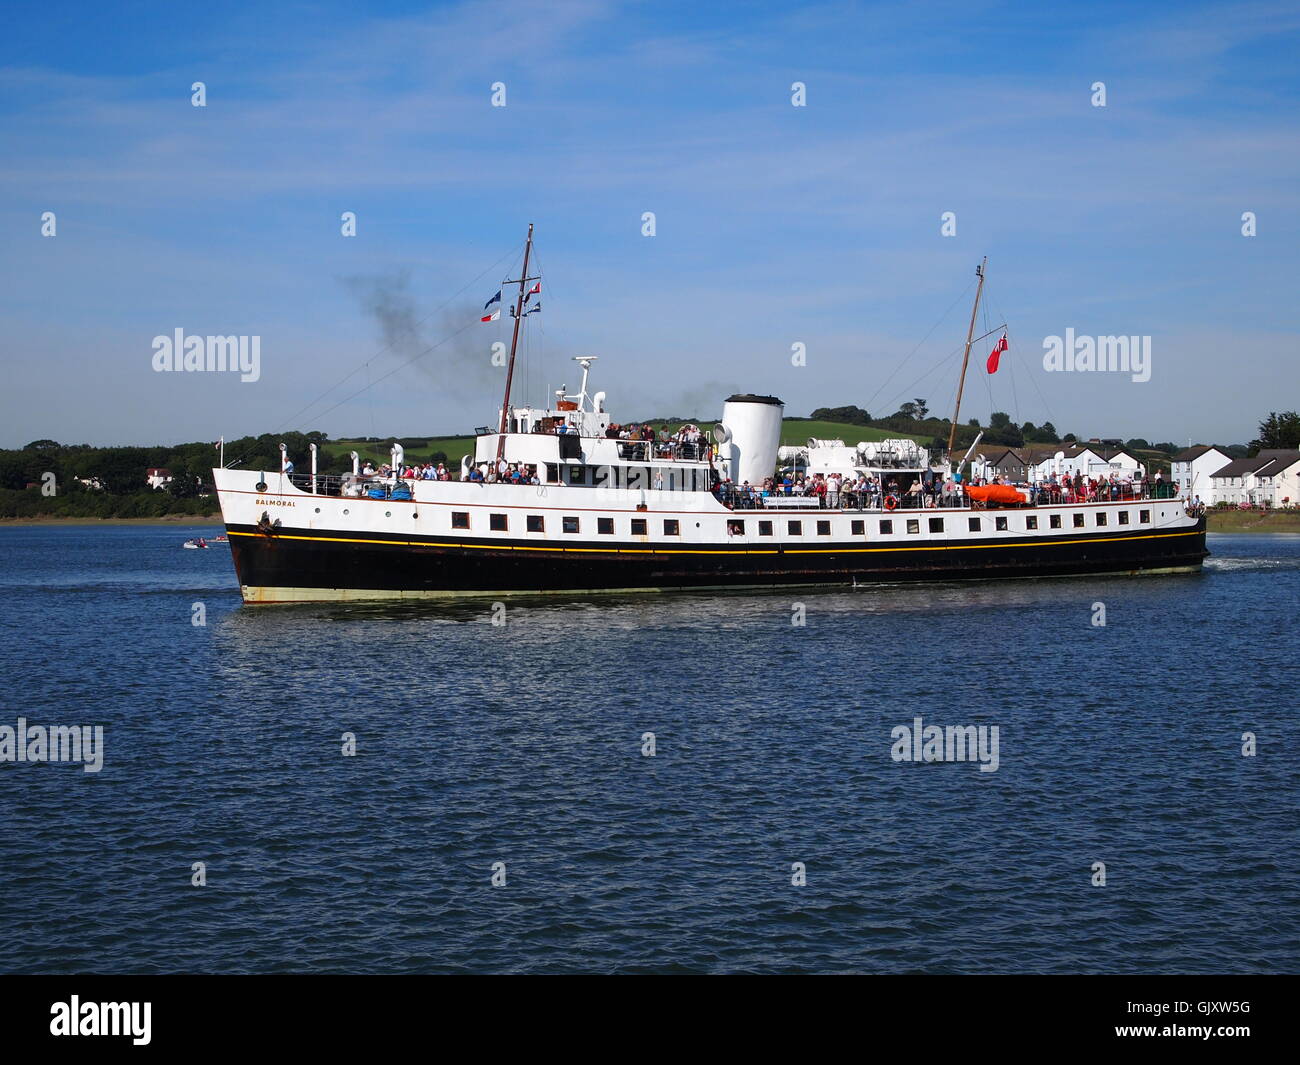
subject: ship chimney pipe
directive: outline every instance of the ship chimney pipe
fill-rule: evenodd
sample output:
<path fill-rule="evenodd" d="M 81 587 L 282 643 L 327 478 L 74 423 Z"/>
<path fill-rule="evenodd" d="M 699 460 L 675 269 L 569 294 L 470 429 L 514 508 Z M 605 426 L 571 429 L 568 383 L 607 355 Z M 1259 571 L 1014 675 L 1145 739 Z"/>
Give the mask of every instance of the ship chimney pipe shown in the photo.
<path fill-rule="evenodd" d="M 309 445 L 311 469 L 311 491 L 314 496 L 317 492 L 318 446 L 319 445 L 312 441 Z"/>
<path fill-rule="evenodd" d="M 359 476 L 360 469 L 359 454 L 355 451 L 351 451 L 350 455 L 352 463 L 352 472 L 354 477 Z"/>
<path fill-rule="evenodd" d="M 287 456 L 287 445 L 282 442 L 279 444 L 279 448 L 281 455 L 281 473 L 282 475 L 287 472 L 287 465 L 288 461 Z"/>

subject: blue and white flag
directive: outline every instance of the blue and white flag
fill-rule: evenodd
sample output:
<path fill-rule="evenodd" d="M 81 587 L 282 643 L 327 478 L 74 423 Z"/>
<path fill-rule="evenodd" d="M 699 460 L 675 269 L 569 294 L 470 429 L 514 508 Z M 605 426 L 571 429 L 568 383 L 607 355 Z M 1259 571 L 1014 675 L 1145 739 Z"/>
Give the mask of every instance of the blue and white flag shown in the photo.
<path fill-rule="evenodd" d="M 484 306 L 485 310 L 493 304 L 501 301 L 502 296 L 502 292 L 500 289 L 496 294 L 487 301 Z"/>

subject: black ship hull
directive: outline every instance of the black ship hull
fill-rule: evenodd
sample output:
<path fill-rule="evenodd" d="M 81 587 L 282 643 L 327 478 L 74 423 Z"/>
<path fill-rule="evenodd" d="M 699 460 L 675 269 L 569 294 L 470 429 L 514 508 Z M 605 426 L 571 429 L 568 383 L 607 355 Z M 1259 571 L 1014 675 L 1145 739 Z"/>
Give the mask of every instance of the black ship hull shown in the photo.
<path fill-rule="evenodd" d="M 268 533 L 251 526 L 229 526 L 232 554 L 246 601 L 278 602 L 461 595 L 855 584 L 1190 571 L 1198 569 L 1206 556 L 1204 516 L 1193 525 L 1173 529 L 1125 532 L 1098 530 L 1098 535 L 1049 536 L 893 545 L 861 540 L 805 547 L 705 544 L 679 548 L 586 541 L 552 545 L 521 541 L 459 539 L 454 543 L 372 533 L 352 534 L 283 527 Z"/>

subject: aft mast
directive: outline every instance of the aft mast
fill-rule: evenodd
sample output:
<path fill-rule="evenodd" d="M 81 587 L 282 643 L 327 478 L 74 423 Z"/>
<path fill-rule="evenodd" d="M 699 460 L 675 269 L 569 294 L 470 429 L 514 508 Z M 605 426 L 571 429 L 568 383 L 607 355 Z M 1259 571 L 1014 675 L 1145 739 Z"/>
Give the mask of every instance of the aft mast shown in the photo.
<path fill-rule="evenodd" d="M 960 407 L 969 358 L 973 340 L 973 331 L 975 326 L 980 299 L 985 278 L 987 255 L 976 270 L 979 280 L 969 326 L 958 390 L 947 449 L 949 460 L 952 456 L 959 419 Z"/>
<path fill-rule="evenodd" d="M 519 293 L 515 311 L 513 333 L 507 369 L 504 397 L 501 410 L 497 451 L 497 459 L 501 460 L 504 456 L 506 434 L 509 426 L 510 399 L 513 373 L 526 296 L 526 284 L 537 279 L 528 275 L 534 225 L 529 224 L 521 277 L 518 281 Z M 516 283 L 507 280 L 506 284 Z"/>

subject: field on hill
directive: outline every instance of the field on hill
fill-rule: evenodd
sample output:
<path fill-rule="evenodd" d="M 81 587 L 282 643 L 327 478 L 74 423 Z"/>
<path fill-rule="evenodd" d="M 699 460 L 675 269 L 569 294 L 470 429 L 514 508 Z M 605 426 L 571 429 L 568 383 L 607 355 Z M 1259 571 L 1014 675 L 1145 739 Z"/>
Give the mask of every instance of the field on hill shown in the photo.
<path fill-rule="evenodd" d="M 783 423 L 780 442 L 784 445 L 804 445 L 809 438 L 840 439 L 851 446 L 861 441 L 875 441 L 890 438 L 899 438 L 905 435 L 870 427 L 800 418 L 786 418 Z M 472 453 L 474 436 L 465 435 L 437 437 L 406 437 L 400 439 L 419 441 L 423 446 L 405 446 L 407 459 L 425 461 L 440 452 L 446 455 L 453 465 L 459 467 L 460 457 Z M 354 449 L 364 458 L 386 460 L 393 438 L 381 441 L 373 442 L 351 439 L 328 441 L 322 448 L 327 455 L 345 457 Z M 649 422 L 657 429 L 676 430 L 681 423 L 656 420 Z M 910 436 L 924 445 L 931 444 L 931 437 Z M 715 422 L 699 422 L 701 429 L 713 429 Z"/>

